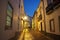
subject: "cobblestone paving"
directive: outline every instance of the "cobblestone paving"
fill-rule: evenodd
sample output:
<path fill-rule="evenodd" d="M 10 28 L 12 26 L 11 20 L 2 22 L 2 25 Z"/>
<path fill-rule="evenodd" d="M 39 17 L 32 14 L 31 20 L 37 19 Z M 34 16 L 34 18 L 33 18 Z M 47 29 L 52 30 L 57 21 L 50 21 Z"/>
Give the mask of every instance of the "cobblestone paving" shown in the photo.
<path fill-rule="evenodd" d="M 33 31 L 30 31 L 28 29 L 24 30 L 21 34 L 21 36 L 17 39 L 20 40 L 54 40 L 52 39 L 48 37 L 47 37 L 39 32 L 35 31 L 31 30 Z"/>

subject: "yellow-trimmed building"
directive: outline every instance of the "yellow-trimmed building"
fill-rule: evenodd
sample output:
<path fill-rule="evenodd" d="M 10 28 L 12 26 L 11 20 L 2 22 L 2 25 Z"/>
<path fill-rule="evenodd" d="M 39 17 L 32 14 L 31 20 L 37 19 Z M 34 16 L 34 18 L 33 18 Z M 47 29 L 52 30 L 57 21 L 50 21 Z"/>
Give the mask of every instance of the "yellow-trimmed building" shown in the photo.
<path fill-rule="evenodd" d="M 36 29 L 37 30 L 42 31 L 46 30 L 44 28 L 44 15 L 43 8 L 43 4 L 42 0 L 41 0 L 39 5 L 37 9 L 34 14 L 32 21 L 32 27 Z"/>

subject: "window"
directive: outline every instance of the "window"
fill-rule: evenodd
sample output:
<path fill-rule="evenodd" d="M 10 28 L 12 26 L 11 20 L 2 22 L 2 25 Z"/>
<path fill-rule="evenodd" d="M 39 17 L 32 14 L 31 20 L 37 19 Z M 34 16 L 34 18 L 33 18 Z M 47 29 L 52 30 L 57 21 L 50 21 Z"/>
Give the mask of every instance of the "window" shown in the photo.
<path fill-rule="evenodd" d="M 54 3 L 55 1 L 55 3 L 60 1 L 58 0 L 53 0 Z"/>
<path fill-rule="evenodd" d="M 54 0 L 47 0 L 47 4 L 50 5 L 53 1 Z"/>
<path fill-rule="evenodd" d="M 42 22 L 40 23 L 41 27 L 41 32 L 42 30 Z"/>
<path fill-rule="evenodd" d="M 55 30 L 54 19 L 50 20 L 50 31 L 54 32 Z"/>
<path fill-rule="evenodd" d="M 46 13 L 47 15 L 50 14 L 56 9 L 60 7 L 60 0 L 47 0 L 47 4 L 48 4 L 46 8 Z"/>
<path fill-rule="evenodd" d="M 57 3 L 60 3 L 60 0 L 47 0 L 47 4 L 50 5 L 52 2 L 52 4 L 56 4 L 57 6 Z"/>
<path fill-rule="evenodd" d="M 58 17 L 59 23 L 59 32 L 60 30 L 60 16 Z"/>
<path fill-rule="evenodd" d="M 9 2 L 8 1 L 7 12 L 6 22 L 6 26 L 5 29 L 11 29 L 12 27 L 12 13 L 13 9 Z"/>
<path fill-rule="evenodd" d="M 20 7 L 20 0 L 19 1 L 19 9 Z"/>
<path fill-rule="evenodd" d="M 19 29 L 20 20 L 18 16 L 18 18 L 18 31 Z"/>
<path fill-rule="evenodd" d="M 20 9 L 20 5 L 19 3 L 19 7 Z"/>

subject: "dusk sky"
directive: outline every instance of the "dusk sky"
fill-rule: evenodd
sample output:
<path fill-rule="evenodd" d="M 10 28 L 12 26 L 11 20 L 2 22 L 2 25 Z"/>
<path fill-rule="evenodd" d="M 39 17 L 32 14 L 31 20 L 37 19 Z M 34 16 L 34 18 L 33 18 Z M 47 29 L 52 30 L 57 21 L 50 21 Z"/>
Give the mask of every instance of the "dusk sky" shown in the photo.
<path fill-rule="evenodd" d="M 37 8 L 40 2 L 40 0 L 24 0 L 24 9 L 27 15 L 31 16 L 32 17 L 33 16 L 34 12 Z"/>

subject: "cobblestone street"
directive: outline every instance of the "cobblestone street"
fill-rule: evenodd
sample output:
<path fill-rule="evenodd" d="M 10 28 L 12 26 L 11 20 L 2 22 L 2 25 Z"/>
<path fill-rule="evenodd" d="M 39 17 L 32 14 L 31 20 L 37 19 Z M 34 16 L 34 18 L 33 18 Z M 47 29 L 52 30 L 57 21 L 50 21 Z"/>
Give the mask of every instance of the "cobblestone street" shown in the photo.
<path fill-rule="evenodd" d="M 48 37 L 47 37 L 39 32 L 38 32 L 31 30 L 30 31 L 27 29 L 25 29 L 21 34 L 21 36 L 19 36 L 18 40 L 54 40 L 52 39 Z"/>

